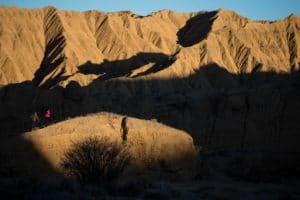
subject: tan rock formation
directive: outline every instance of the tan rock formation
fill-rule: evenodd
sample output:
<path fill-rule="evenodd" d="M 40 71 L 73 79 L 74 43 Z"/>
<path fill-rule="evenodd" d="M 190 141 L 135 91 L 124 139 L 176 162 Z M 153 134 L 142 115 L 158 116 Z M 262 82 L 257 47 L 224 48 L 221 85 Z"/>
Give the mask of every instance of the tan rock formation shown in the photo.
<path fill-rule="evenodd" d="M 0 28 L 1 32 L 0 39 L 0 49 L 1 53 L 0 64 L 1 68 L 0 84 L 14 83 L 34 79 L 36 84 L 50 86 L 57 84 L 67 85 L 62 81 L 66 79 L 79 81 L 81 85 L 88 85 L 96 76 L 82 76 L 78 71 L 77 67 L 88 62 L 96 64 L 101 64 L 105 58 L 108 61 L 123 60 L 131 58 L 142 52 L 147 53 L 161 53 L 167 56 L 173 56 L 174 62 L 166 67 L 156 71 L 153 76 L 157 78 L 187 77 L 203 66 L 214 62 L 233 74 L 248 73 L 255 71 L 265 71 L 288 72 L 299 69 L 299 37 L 300 17 L 292 15 L 283 20 L 275 22 L 255 21 L 242 17 L 233 12 L 225 10 L 198 13 L 184 14 L 163 10 L 145 17 L 138 16 L 130 12 L 106 13 L 95 11 L 88 11 L 83 13 L 70 11 L 60 11 L 53 7 L 48 7 L 43 9 L 31 10 L 5 7 L 0 9 L 1 17 Z M 128 72 L 132 72 L 131 66 L 140 63 L 134 68 L 141 68 L 151 62 L 158 62 L 162 64 L 165 60 L 150 59 L 148 55 L 139 57 L 135 60 L 129 60 L 127 64 Z"/>

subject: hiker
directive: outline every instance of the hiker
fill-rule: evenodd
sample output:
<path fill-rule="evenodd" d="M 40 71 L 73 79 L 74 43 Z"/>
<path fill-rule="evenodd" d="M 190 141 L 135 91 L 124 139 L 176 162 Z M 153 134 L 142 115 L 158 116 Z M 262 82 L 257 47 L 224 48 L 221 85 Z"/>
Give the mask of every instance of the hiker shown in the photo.
<path fill-rule="evenodd" d="M 44 116 L 45 119 L 50 120 L 51 118 L 51 112 L 49 107 Z"/>
<path fill-rule="evenodd" d="M 126 116 L 122 118 L 121 125 L 121 129 L 122 139 L 124 143 L 127 141 L 128 129 L 127 123 L 128 121 Z"/>
<path fill-rule="evenodd" d="M 39 116 L 38 116 L 37 112 L 33 112 L 35 113 L 31 116 L 33 124 L 32 123 L 32 128 L 36 128 L 34 127 L 39 126 L 40 122 Z"/>

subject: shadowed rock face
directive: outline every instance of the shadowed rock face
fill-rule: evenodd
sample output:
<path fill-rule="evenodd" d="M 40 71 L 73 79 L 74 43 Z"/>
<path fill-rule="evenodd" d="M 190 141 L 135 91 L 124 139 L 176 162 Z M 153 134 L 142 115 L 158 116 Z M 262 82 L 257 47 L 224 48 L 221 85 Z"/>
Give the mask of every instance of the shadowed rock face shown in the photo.
<path fill-rule="evenodd" d="M 41 117 L 48 107 L 52 107 L 53 117 L 52 123 L 71 117 L 106 111 L 144 119 L 156 119 L 160 122 L 187 132 L 193 137 L 195 143 L 209 149 L 246 150 L 290 152 L 299 152 L 298 143 L 299 139 L 297 117 L 300 113 L 299 104 L 299 88 L 300 84 L 299 73 L 286 74 L 266 73 L 257 73 L 237 75 L 231 74 L 214 63 L 202 68 L 193 75 L 187 78 L 164 80 L 157 79 L 132 81 L 131 78 L 104 80 L 100 77 L 87 86 L 81 87 L 76 81 L 71 81 L 66 88 L 57 87 L 50 90 L 36 88 L 29 82 L 21 84 L 10 85 L 3 88 L 2 107 L 4 111 L 1 117 L 1 131 L 5 133 L 30 131 L 31 127 L 30 115 L 36 110 Z"/>

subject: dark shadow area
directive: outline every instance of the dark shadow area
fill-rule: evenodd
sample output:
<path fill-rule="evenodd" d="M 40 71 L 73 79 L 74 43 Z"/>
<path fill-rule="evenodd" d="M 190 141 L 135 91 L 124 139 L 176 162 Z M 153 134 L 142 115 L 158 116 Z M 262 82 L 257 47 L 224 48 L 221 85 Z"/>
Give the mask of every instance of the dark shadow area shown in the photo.
<path fill-rule="evenodd" d="M 0 143 L 1 144 L 0 148 L 1 152 L 0 154 L 2 159 L 6 160 L 8 162 L 1 162 L 0 166 L 1 170 L 1 175 L 6 175 L 14 177 L 15 176 L 21 175 L 33 178 L 34 179 L 39 179 L 41 178 L 46 179 L 50 179 L 54 180 L 62 175 L 56 170 L 52 167 L 50 163 L 46 160 L 39 150 L 35 148 L 33 142 L 29 139 L 22 136 L 8 137 L 2 136 Z"/>
<path fill-rule="evenodd" d="M 7 137 L 1 135 L 0 146 L 0 195 L 1 199 L 31 199 L 36 194 L 40 192 L 43 187 L 42 185 L 47 186 L 47 184 L 52 183 L 59 184 L 63 179 L 63 175 L 53 168 L 51 164 L 48 161 L 34 145 L 30 140 L 28 140 L 21 136 Z"/>
<path fill-rule="evenodd" d="M 46 49 L 45 52 L 44 58 L 41 63 L 39 68 L 35 73 L 33 81 L 34 85 L 36 86 L 40 85 L 40 84 L 44 78 L 52 72 L 56 70 L 59 65 L 63 62 L 65 58 L 64 56 L 60 56 L 65 45 L 65 40 L 63 36 L 58 37 L 56 38 L 48 44 Z M 49 82 L 48 84 L 44 84 L 44 88 L 49 88 Z M 56 78 L 55 77 L 56 81 L 61 80 L 63 79 L 61 78 Z M 55 82 L 51 84 L 54 86 Z M 61 74 L 63 73 L 58 73 Z"/>
<path fill-rule="evenodd" d="M 200 145 L 205 152 L 220 152 L 221 158 L 216 166 L 222 166 L 226 162 L 230 167 L 223 172 L 238 179 L 257 181 L 271 181 L 296 179 L 300 177 L 299 149 L 300 127 L 298 120 L 300 113 L 300 75 L 298 71 L 287 74 L 278 74 L 274 72 L 259 72 L 259 65 L 252 73 L 239 75 L 229 73 L 226 69 L 213 63 L 202 67 L 192 75 L 186 78 L 160 79 L 126 78 L 127 74 L 133 69 L 153 60 L 158 62 L 158 58 L 153 59 L 149 59 L 131 68 L 129 63 L 124 70 L 121 65 L 130 61 L 116 61 L 115 65 L 109 63 L 97 65 L 89 63 L 81 67 L 81 73 L 90 74 L 99 74 L 100 76 L 87 86 L 81 87 L 76 81 L 72 81 L 64 88 L 58 86 L 48 90 L 36 87 L 31 81 L 4 86 L 0 91 L 0 124 L 1 136 L 13 138 L 26 147 L 27 151 L 34 155 L 41 165 L 47 165 L 47 161 L 37 152 L 33 145 L 19 138 L 18 135 L 32 129 L 31 114 L 36 111 L 42 117 L 47 108 L 51 108 L 53 117 L 50 122 L 42 122 L 41 126 L 46 126 L 71 118 L 101 112 L 109 112 L 144 119 L 155 119 L 159 122 L 174 128 L 184 130 L 192 136 L 195 144 Z M 121 72 L 116 75 L 105 66 L 119 66 Z M 260 151 L 261 159 L 244 159 L 244 153 L 255 157 Z M 160 56 L 161 62 L 169 60 L 169 56 Z M 214 166 L 215 159 L 211 158 L 208 166 Z M 241 152 L 241 157 L 226 152 Z M 249 171 L 237 170 L 241 168 Z M 250 163 L 253 167 L 247 168 Z M 295 166 L 294 171 L 290 166 Z M 274 173 L 279 175 L 274 178 Z M 112 75 L 107 77 L 106 73 Z"/>
<path fill-rule="evenodd" d="M 178 40 L 178 44 L 182 45 L 184 47 L 188 47 L 198 43 L 204 39 L 210 31 L 213 23 L 217 16 L 215 15 L 219 12 L 217 11 L 211 11 L 213 12 L 208 12 L 200 13 L 190 19 L 186 22 L 185 26 L 180 29 L 177 34 Z"/>
<path fill-rule="evenodd" d="M 256 70 L 249 74 L 235 75 L 228 72 L 223 68 L 215 64 L 211 64 L 202 67 L 191 77 L 166 80 L 153 79 L 147 80 L 136 78 L 125 78 L 131 70 L 151 61 L 159 61 L 163 63 L 170 60 L 169 56 L 153 54 L 150 59 L 146 53 L 124 61 L 106 62 L 99 64 L 88 63 L 80 67 L 80 72 L 86 74 L 100 74 L 99 78 L 93 81 L 89 86 L 81 87 L 76 81 L 71 81 L 66 88 L 57 87 L 47 90 L 36 87 L 30 82 L 8 85 L 1 89 L 1 101 L 2 109 L 0 126 L 3 133 L 20 133 L 31 130 L 31 121 L 30 116 L 35 110 L 41 117 L 48 108 L 52 108 L 53 118 L 49 123 L 54 123 L 73 117 L 105 111 L 144 119 L 155 119 L 169 126 L 186 131 L 192 136 L 197 144 L 211 148 L 255 149 L 282 150 L 293 149 L 298 151 L 295 144 L 288 144 L 288 140 L 300 136 L 296 134 L 299 126 L 296 119 L 300 111 L 298 100 L 300 96 L 299 90 L 300 86 L 299 71 L 288 74 L 279 74 L 272 72 L 260 72 Z M 221 145 L 226 137 L 235 138 L 226 145 Z M 113 73 L 112 69 L 118 69 L 120 73 Z M 282 145 L 283 137 L 289 138 Z M 274 141 L 269 141 L 268 137 L 274 137 Z M 146 56 L 144 60 L 140 62 L 140 58 Z M 158 68 L 151 68 L 150 72 Z M 123 77 L 121 81 L 117 77 Z"/>
<path fill-rule="evenodd" d="M 104 62 L 100 64 L 94 64 L 89 61 L 79 67 L 79 72 L 85 74 L 94 74 L 98 75 L 102 73 L 101 80 L 106 80 L 119 77 L 126 76 L 130 76 L 134 70 L 151 63 L 155 63 L 152 67 L 144 71 L 133 76 L 134 77 L 143 76 L 141 75 L 146 75 L 157 72 L 166 68 L 172 64 L 175 61 L 174 56 L 176 55 L 170 56 L 166 55 L 162 53 L 138 53 L 138 54 L 128 59 L 112 61 L 104 60 Z"/>

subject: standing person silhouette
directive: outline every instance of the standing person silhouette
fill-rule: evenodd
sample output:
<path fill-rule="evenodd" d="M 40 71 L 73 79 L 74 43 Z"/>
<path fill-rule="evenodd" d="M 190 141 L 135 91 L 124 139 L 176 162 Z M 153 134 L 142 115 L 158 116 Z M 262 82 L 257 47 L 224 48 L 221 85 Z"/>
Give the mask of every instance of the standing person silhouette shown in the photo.
<path fill-rule="evenodd" d="M 127 125 L 128 120 L 126 116 L 122 118 L 121 125 L 121 131 L 123 143 L 125 143 L 127 141 L 127 137 L 129 129 Z"/>
<path fill-rule="evenodd" d="M 37 112 L 34 112 L 32 116 L 31 116 L 33 124 L 32 125 L 32 129 L 34 129 L 38 126 L 40 125 L 40 120 L 38 115 Z"/>

